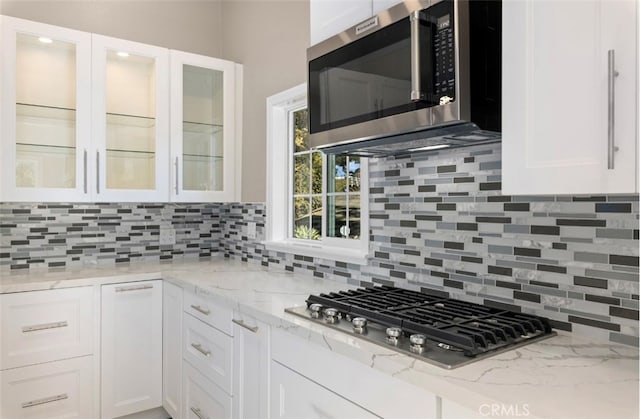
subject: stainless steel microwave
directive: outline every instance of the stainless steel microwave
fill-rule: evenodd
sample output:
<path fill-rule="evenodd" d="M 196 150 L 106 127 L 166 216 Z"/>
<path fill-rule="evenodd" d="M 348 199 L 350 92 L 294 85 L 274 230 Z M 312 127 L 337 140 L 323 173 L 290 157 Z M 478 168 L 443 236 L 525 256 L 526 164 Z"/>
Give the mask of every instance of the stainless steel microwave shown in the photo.
<path fill-rule="evenodd" d="M 348 152 L 365 156 L 375 156 L 466 145 L 499 140 L 501 104 L 501 2 L 496 0 L 408 0 L 308 49 L 308 97 L 310 140 L 311 145 L 329 152 Z"/>

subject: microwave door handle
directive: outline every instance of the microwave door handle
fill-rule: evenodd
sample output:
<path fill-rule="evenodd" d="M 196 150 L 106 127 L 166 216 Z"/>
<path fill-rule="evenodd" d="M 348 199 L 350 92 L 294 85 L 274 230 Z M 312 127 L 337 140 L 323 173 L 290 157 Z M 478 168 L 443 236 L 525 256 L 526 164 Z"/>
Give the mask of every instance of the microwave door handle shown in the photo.
<path fill-rule="evenodd" d="M 411 101 L 420 101 L 424 99 L 424 94 L 421 89 L 421 63 L 420 50 L 421 46 L 420 31 L 421 11 L 418 10 L 411 13 L 410 17 L 411 33 L 411 92 L 410 97 Z"/>

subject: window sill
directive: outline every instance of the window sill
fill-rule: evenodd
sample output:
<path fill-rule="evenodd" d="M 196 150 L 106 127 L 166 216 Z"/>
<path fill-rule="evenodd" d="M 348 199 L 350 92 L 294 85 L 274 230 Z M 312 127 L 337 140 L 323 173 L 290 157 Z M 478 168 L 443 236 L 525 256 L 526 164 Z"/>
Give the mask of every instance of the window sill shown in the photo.
<path fill-rule="evenodd" d="M 327 247 L 320 245 L 306 245 L 298 243 L 286 241 L 264 241 L 262 243 L 267 250 L 290 253 L 298 255 L 314 257 L 331 260 L 362 265 L 366 265 L 368 260 L 368 254 L 358 249 L 352 249 L 331 247 Z"/>

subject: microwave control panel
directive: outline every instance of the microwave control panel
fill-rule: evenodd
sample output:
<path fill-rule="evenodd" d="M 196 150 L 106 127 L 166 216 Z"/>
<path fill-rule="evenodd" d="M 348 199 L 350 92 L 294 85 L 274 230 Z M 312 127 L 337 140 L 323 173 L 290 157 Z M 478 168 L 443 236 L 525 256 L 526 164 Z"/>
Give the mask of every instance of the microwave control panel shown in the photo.
<path fill-rule="evenodd" d="M 437 12 L 431 20 L 433 37 L 432 42 L 435 68 L 434 77 L 434 98 L 442 104 L 445 104 L 455 99 L 455 51 L 454 28 L 453 13 L 447 8 L 441 13 L 430 9 L 429 12 Z M 444 2 L 440 4 L 443 6 L 448 2 Z"/>

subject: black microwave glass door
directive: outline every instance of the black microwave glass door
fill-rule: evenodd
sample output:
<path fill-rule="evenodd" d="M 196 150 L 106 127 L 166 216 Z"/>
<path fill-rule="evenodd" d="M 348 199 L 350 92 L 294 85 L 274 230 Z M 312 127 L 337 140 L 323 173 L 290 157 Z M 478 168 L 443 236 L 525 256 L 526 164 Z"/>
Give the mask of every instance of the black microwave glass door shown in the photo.
<path fill-rule="evenodd" d="M 412 102 L 411 97 L 412 84 L 411 77 L 411 25 L 408 17 L 309 62 L 309 90 L 310 132 L 315 133 L 428 107 L 435 105 L 433 95 L 435 71 L 433 43 L 434 23 L 429 23 L 430 19 L 422 19 L 420 24 L 421 70 L 422 89 L 425 94 L 423 100 Z"/>

